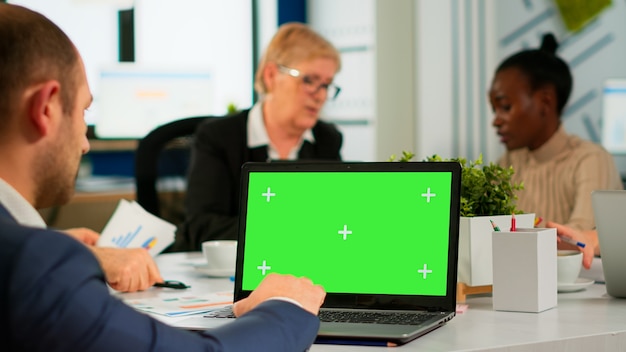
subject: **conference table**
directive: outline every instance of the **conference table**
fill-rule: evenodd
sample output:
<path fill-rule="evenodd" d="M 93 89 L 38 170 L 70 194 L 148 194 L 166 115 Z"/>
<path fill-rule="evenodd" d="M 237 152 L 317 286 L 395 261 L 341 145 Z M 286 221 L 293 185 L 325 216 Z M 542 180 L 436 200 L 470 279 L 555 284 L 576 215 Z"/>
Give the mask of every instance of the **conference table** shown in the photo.
<path fill-rule="evenodd" d="M 505 351 L 509 352 L 524 351 L 585 351 L 626 351 L 626 299 L 616 299 L 607 295 L 604 284 L 594 284 L 578 292 L 558 293 L 558 307 L 539 313 L 527 313 L 494 311 L 490 294 L 468 296 L 466 303 L 468 308 L 445 325 L 407 344 L 390 349 L 401 351 Z M 216 292 L 232 292 L 234 283 L 228 278 L 211 278 L 195 267 L 204 260 L 200 252 L 170 253 L 157 256 L 156 261 L 165 280 L 179 280 L 191 286 L 185 293 L 198 295 Z M 355 351 L 380 350 L 388 347 L 380 347 L 345 345 L 322 345 L 314 344 L 310 351 Z M 172 289 L 152 288 L 144 292 L 117 294 L 122 299 L 135 299 L 156 297 L 166 294 L 172 294 Z M 174 318 L 153 314 L 154 317 L 168 324 L 172 324 L 186 317 Z"/>

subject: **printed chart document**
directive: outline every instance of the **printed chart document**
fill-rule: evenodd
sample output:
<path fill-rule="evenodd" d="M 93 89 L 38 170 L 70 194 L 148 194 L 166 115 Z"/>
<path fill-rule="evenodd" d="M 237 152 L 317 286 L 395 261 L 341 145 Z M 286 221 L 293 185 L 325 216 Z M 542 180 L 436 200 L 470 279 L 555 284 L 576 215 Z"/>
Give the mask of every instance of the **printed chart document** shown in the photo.
<path fill-rule="evenodd" d="M 174 242 L 176 226 L 148 212 L 134 201 L 120 200 L 120 201 L 115 211 L 105 226 L 97 243 L 98 247 L 135 248 L 145 248 L 154 257 Z"/>
<path fill-rule="evenodd" d="M 221 292 L 202 295 L 195 295 L 178 292 L 173 292 L 169 294 L 162 293 L 159 297 L 140 299 L 124 299 L 124 302 L 130 306 L 140 311 L 173 317 L 190 315 L 203 313 L 222 308 L 233 303 L 233 292 Z"/>

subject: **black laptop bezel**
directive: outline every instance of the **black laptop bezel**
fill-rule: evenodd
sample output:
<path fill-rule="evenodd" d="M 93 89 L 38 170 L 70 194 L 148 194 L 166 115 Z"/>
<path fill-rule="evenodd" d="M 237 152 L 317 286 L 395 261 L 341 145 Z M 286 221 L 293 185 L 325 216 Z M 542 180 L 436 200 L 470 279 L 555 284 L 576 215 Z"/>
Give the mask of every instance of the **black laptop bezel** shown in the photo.
<path fill-rule="evenodd" d="M 454 311 L 456 304 L 456 286 L 458 258 L 458 244 L 460 212 L 461 165 L 456 162 L 330 162 L 322 162 L 264 163 L 252 162 L 242 165 L 240 209 L 238 232 L 238 243 L 234 298 L 235 302 L 248 296 L 252 291 L 242 289 L 242 281 L 246 223 L 246 200 L 248 196 L 248 186 L 250 172 L 331 172 L 335 171 L 382 172 L 450 172 L 452 176 L 451 187 L 451 194 L 458 200 L 451 205 L 450 210 L 448 262 L 449 261 L 448 276 L 454 279 L 448 281 L 446 296 L 363 294 L 356 294 L 328 293 L 322 308 L 371 309 L 424 310 L 446 312 Z"/>

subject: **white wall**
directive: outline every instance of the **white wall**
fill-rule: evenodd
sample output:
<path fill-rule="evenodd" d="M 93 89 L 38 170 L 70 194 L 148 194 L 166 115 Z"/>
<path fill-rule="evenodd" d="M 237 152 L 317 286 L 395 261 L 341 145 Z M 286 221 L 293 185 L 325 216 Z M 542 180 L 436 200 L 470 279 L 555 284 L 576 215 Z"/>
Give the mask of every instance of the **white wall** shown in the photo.
<path fill-rule="evenodd" d="M 135 0 L 135 60 L 138 65 L 208 69 L 215 78 L 215 93 L 212 114 L 225 114 L 228 103 L 233 103 L 240 108 L 249 108 L 252 103 L 252 15 L 250 0 L 231 0 L 227 1 L 217 0 Z"/>
<path fill-rule="evenodd" d="M 435 153 L 445 157 L 463 156 L 473 159 L 482 153 L 487 160 L 494 159 L 500 152 L 495 135 L 490 129 L 490 116 L 486 100 L 488 80 L 487 66 L 494 60 L 493 33 L 493 1 L 478 1 L 440 0 L 436 1 L 334 0 L 309 1 L 309 23 L 337 45 L 342 53 L 344 66 L 336 81 L 345 88 L 336 103 L 329 103 L 325 111 L 327 117 L 338 123 L 346 139 L 343 155 L 345 159 L 368 160 L 387 160 L 391 154 L 398 154 L 405 150 L 415 152 L 417 161 Z"/>
<path fill-rule="evenodd" d="M 262 55 L 264 50 L 277 30 L 278 26 L 277 0 L 254 0 L 257 10 L 257 38 L 256 36 L 257 44 L 257 51 L 256 55 L 259 59 Z M 255 73 L 256 71 L 256 67 L 258 63 L 255 63 Z"/>
<path fill-rule="evenodd" d="M 391 155 L 414 149 L 414 90 L 413 73 L 415 68 L 414 59 L 414 42 L 413 0 L 317 0 L 308 2 L 308 21 L 314 29 L 333 43 L 341 53 L 343 67 L 334 80 L 343 89 L 336 101 L 327 103 L 322 117 L 337 124 L 344 136 L 343 160 L 371 161 L 387 160 Z"/>
<path fill-rule="evenodd" d="M 344 136 L 344 143 L 342 149 L 343 160 L 370 161 L 375 159 L 377 145 L 376 144 L 375 87 L 376 83 L 375 60 L 376 39 L 375 34 L 375 0 L 317 0 L 308 2 L 308 23 L 319 33 L 335 45 L 341 54 L 342 62 L 342 69 L 336 76 L 334 82 L 343 89 L 336 100 L 327 102 L 322 113 L 322 118 L 336 123 Z"/>
<path fill-rule="evenodd" d="M 379 0 L 376 3 L 376 105 L 376 160 L 384 161 L 394 154 L 399 154 L 404 150 L 412 150 L 415 143 L 416 135 L 416 128 L 415 109 L 418 103 L 416 96 L 416 86 L 414 80 L 416 70 L 415 53 L 414 48 L 416 44 L 414 14 L 415 0 L 397 0 L 393 1 Z"/>
<path fill-rule="evenodd" d="M 417 25 L 417 69 L 415 79 L 418 86 L 417 97 L 418 103 L 416 153 L 421 157 L 437 154 L 443 157 L 464 157 L 475 160 L 481 153 L 486 161 L 495 160 L 502 150 L 491 127 L 491 111 L 487 103 L 487 91 L 491 77 L 491 69 L 495 61 L 493 4 L 497 1 L 477 1 L 441 0 L 439 1 L 418 1 L 415 18 Z"/>

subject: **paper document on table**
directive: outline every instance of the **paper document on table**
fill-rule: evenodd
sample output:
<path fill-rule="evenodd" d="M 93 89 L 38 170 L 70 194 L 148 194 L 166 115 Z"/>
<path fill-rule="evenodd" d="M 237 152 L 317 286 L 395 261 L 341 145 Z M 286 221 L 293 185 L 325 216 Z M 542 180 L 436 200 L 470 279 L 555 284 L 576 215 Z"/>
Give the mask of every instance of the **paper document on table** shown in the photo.
<path fill-rule="evenodd" d="M 219 292 L 198 296 L 186 294 L 177 294 L 170 296 L 165 296 L 154 298 L 124 300 L 125 303 L 138 310 L 145 312 L 158 314 L 173 317 L 182 316 L 205 313 L 213 310 L 220 309 L 233 303 L 233 292 Z"/>
<path fill-rule="evenodd" d="M 143 209 L 139 204 L 134 201 L 120 200 L 120 201 L 115 211 L 105 226 L 97 243 L 98 247 L 137 248 L 146 248 L 153 257 L 161 252 L 167 247 L 174 242 L 176 226 L 164 220 L 157 217 Z"/>

